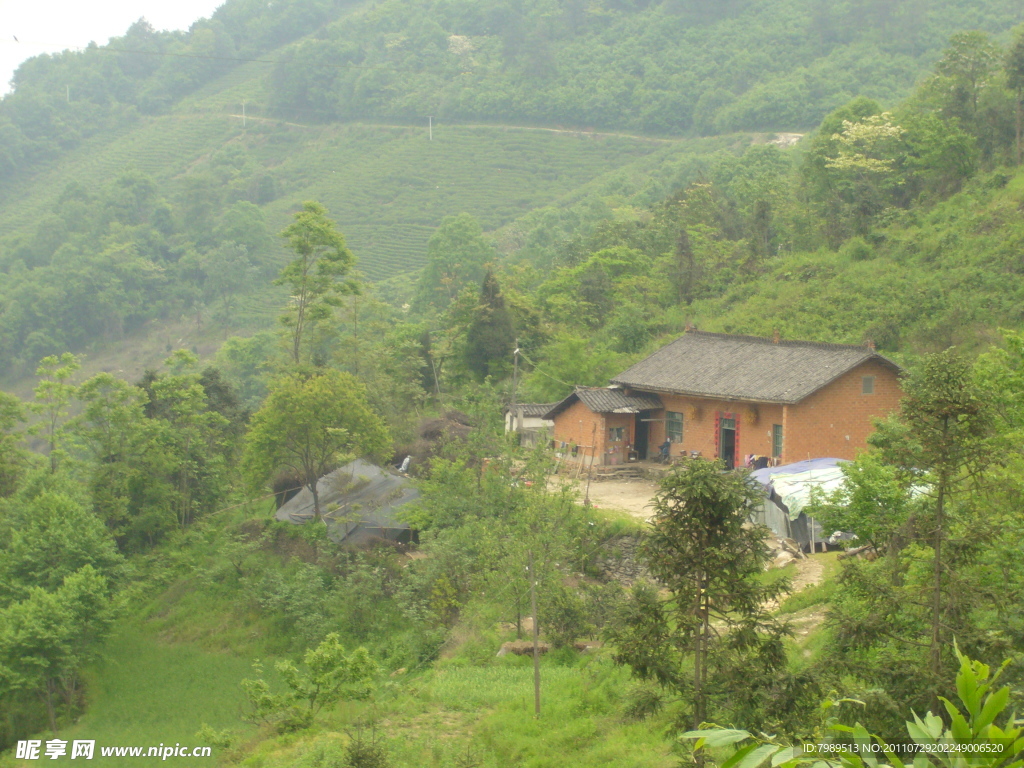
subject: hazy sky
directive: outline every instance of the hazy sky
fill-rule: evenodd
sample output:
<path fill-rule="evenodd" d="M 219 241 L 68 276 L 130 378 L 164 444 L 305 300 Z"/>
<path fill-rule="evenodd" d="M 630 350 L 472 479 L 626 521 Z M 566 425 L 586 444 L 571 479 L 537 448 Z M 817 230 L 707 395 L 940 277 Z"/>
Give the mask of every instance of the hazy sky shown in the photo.
<path fill-rule="evenodd" d="M 208 16 L 225 0 L 0 0 L 0 93 L 8 92 L 11 76 L 22 61 L 35 55 L 85 47 L 91 40 L 104 45 L 110 37 L 122 35 L 132 23 L 144 16 L 156 29 L 186 29 L 197 19 Z"/>

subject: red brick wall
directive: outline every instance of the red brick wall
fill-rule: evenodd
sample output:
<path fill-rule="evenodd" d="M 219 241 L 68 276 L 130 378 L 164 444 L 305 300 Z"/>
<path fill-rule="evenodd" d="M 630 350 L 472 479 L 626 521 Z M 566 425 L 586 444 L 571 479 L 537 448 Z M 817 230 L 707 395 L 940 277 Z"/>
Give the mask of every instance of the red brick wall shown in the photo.
<path fill-rule="evenodd" d="M 672 457 L 698 450 L 703 458 L 717 458 L 716 417 L 720 414 L 733 414 L 737 425 L 737 463 L 741 464 L 744 456 L 748 454 L 771 455 L 772 443 L 772 424 L 782 424 L 782 406 L 713 400 L 676 395 L 658 394 L 668 411 L 683 413 L 683 444 L 673 444 L 671 448 Z M 666 434 L 666 424 L 663 420 L 650 423 L 649 456 L 655 458 L 659 446 L 664 442 Z M 665 412 L 656 412 L 654 418 L 665 419 Z"/>
<path fill-rule="evenodd" d="M 796 405 L 788 406 L 784 431 L 784 462 L 795 462 L 809 458 L 831 457 L 853 459 L 867 447 L 866 439 L 873 431 L 873 419 L 886 416 L 898 408 L 902 393 L 896 372 L 876 361 L 867 361 Z M 862 393 L 862 376 L 875 376 L 874 394 L 866 395 Z"/>
<path fill-rule="evenodd" d="M 595 414 L 579 400 L 556 416 L 552 434 L 553 438 L 556 442 L 556 451 L 562 451 L 560 443 L 575 444 L 580 447 L 576 460 L 582 460 L 585 456 L 589 465 L 591 455 L 595 456 L 594 449 L 582 447 L 593 445 L 592 439 L 596 438 L 597 453 L 593 463 L 600 465 L 605 448 L 606 431 L 604 414 Z M 565 451 L 565 459 L 572 460 L 568 448 Z M 593 430 L 596 424 L 596 436 Z"/>

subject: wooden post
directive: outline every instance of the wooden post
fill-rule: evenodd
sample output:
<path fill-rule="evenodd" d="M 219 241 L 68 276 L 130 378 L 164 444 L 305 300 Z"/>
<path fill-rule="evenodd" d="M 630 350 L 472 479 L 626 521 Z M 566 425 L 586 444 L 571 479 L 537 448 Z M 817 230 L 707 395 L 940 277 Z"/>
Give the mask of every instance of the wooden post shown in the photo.
<path fill-rule="evenodd" d="M 534 568 L 533 551 L 529 550 L 529 567 L 531 598 L 531 607 L 533 627 L 533 653 L 534 675 L 535 709 L 535 718 L 539 718 L 541 710 L 539 652 L 539 633 L 536 596 L 536 582 Z"/>
<path fill-rule="evenodd" d="M 585 493 L 584 505 L 590 507 L 589 491 L 592 478 L 593 465 L 596 458 L 597 447 L 596 434 L 597 425 L 596 422 L 593 426 L 592 435 L 592 453 L 590 465 L 588 471 L 588 480 Z"/>

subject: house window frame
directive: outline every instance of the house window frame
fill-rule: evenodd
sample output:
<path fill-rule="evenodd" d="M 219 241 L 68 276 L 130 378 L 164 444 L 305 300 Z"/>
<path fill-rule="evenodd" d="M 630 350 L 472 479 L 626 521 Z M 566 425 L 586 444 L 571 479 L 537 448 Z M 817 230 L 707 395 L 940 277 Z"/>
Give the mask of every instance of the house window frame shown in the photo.
<path fill-rule="evenodd" d="M 608 442 L 623 442 L 626 438 L 625 427 L 620 426 L 618 427 L 608 427 Z"/>
<path fill-rule="evenodd" d="M 783 425 L 779 424 L 772 424 L 772 454 L 773 458 L 781 458 L 783 452 L 784 440 Z"/>
<path fill-rule="evenodd" d="M 862 376 L 862 395 L 871 395 L 875 394 L 875 381 L 876 377 L 873 375 Z"/>
<path fill-rule="evenodd" d="M 680 412 L 666 411 L 666 438 L 670 440 L 675 444 L 682 444 L 684 433 L 684 415 Z"/>

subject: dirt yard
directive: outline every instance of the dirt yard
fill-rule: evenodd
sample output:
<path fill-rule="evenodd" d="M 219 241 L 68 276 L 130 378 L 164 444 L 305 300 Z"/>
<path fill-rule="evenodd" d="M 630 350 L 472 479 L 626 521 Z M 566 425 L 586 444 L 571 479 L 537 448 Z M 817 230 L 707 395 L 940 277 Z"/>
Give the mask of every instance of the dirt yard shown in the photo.
<path fill-rule="evenodd" d="M 639 519 L 647 520 L 654 514 L 650 505 L 658 487 L 656 483 L 646 480 L 610 480 L 590 483 L 589 491 L 591 503 L 597 508 L 622 510 Z M 792 585 L 790 594 L 794 594 L 822 582 L 825 576 L 825 564 L 821 555 L 812 555 L 794 560 L 790 565 Z M 797 638 L 805 639 L 823 622 L 826 612 L 825 605 L 816 605 L 788 617 Z M 562 482 L 570 484 L 583 499 L 587 489 L 585 481 L 576 481 L 553 478 L 551 482 L 556 489 Z"/>
<path fill-rule="evenodd" d="M 646 480 L 607 480 L 609 481 L 592 482 L 589 491 L 590 502 L 597 508 L 623 510 L 640 519 L 646 520 L 652 516 L 651 501 L 657 490 L 657 484 Z M 586 481 L 562 481 L 555 477 L 552 483 L 568 482 L 574 487 L 582 501 L 586 492 Z"/>
<path fill-rule="evenodd" d="M 592 504 L 598 508 L 623 510 L 640 519 L 647 521 L 652 515 L 651 501 L 657 490 L 657 484 L 646 480 L 610 480 L 591 483 L 589 493 Z M 798 592 L 808 587 L 821 583 L 824 577 L 824 563 L 817 557 L 811 556 L 793 561 L 792 592 Z M 586 482 L 570 481 L 583 499 L 586 490 Z"/>

